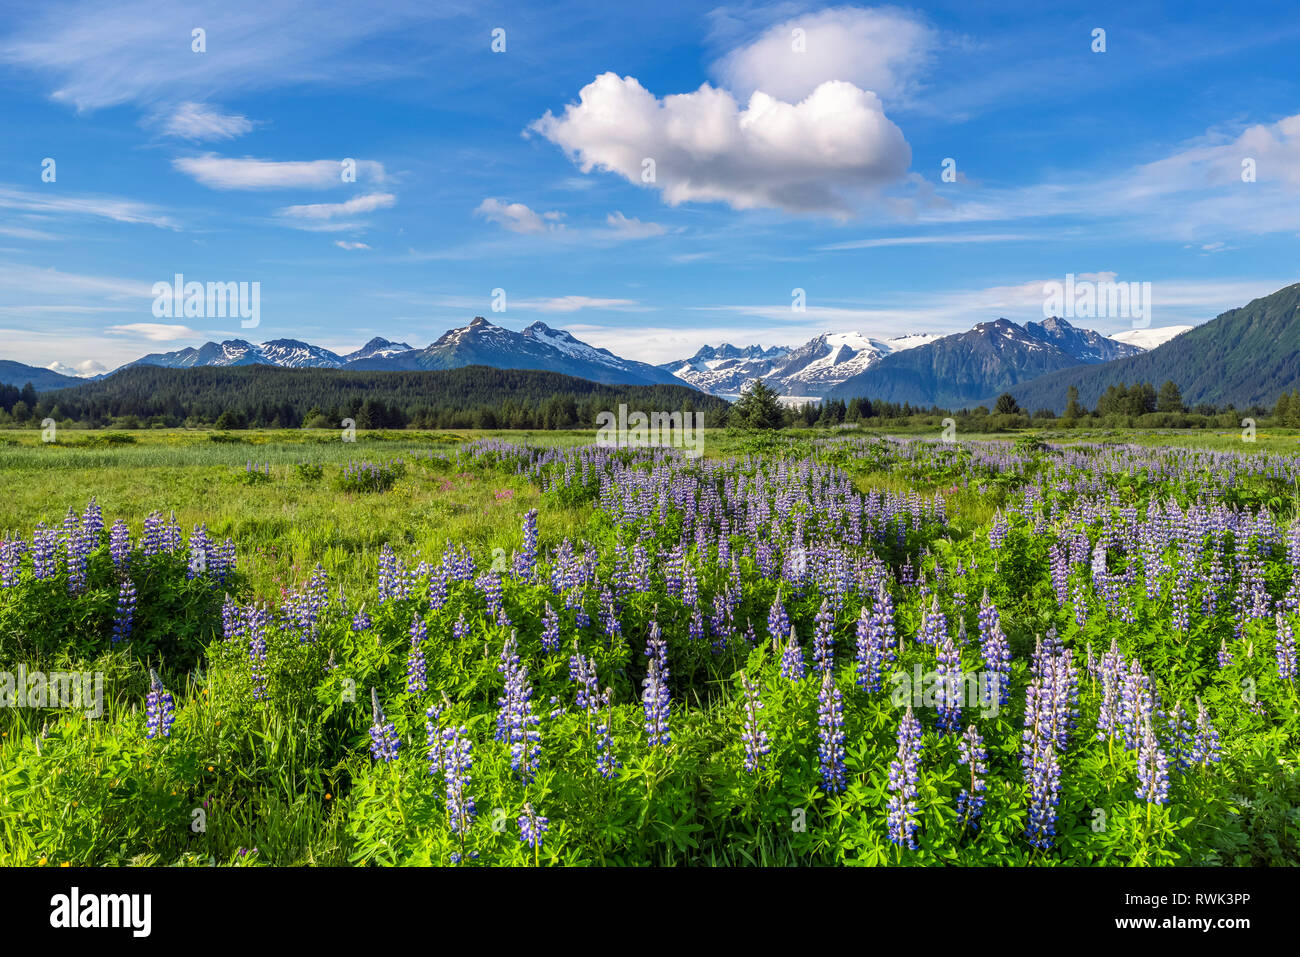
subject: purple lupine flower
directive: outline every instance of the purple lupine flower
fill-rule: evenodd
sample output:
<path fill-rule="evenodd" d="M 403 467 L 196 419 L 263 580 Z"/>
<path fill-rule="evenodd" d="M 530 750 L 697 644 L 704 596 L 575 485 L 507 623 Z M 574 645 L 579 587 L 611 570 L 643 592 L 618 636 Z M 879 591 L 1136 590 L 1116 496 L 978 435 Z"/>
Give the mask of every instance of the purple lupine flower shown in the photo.
<path fill-rule="evenodd" d="M 540 847 L 543 841 L 543 835 L 547 832 L 549 823 L 547 818 L 536 814 L 530 804 L 526 803 L 522 813 L 517 820 L 520 830 L 520 841 L 526 846 L 530 847 L 536 852 Z"/>
<path fill-rule="evenodd" d="M 1163 804 L 1167 802 L 1169 789 L 1168 768 L 1168 758 L 1158 744 L 1150 720 L 1145 725 L 1138 753 L 1138 780 L 1137 797 L 1150 803 Z"/>
<path fill-rule="evenodd" d="M 254 605 L 250 605 L 243 610 L 243 624 L 241 630 L 242 635 L 248 639 L 254 701 L 266 698 L 266 683 L 265 664 L 267 657 L 267 647 L 265 639 L 265 629 L 269 621 L 269 614 L 265 608 Z"/>
<path fill-rule="evenodd" d="M 818 724 L 820 769 L 824 786 L 827 792 L 832 794 L 842 792 L 846 786 L 844 761 L 845 757 L 842 696 L 835 684 L 832 672 L 826 669 L 823 674 L 819 695 Z"/>
<path fill-rule="evenodd" d="M 1059 607 L 1064 607 L 1069 597 L 1069 567 L 1067 551 L 1067 546 L 1063 543 L 1057 543 L 1050 546 L 1048 551 L 1053 588 Z"/>
<path fill-rule="evenodd" d="M 463 613 L 458 616 L 458 620 L 453 625 L 452 631 L 454 640 L 461 641 L 467 639 L 470 633 L 470 625 L 465 621 Z"/>
<path fill-rule="evenodd" d="M 892 794 L 888 804 L 888 825 L 890 840 L 900 846 L 905 845 L 912 849 L 917 849 L 915 835 L 919 825 L 916 798 L 918 794 L 920 756 L 922 748 L 922 733 L 920 725 L 910 705 L 898 727 L 896 756 L 889 766 L 889 789 Z"/>
<path fill-rule="evenodd" d="M 193 529 L 189 541 L 189 560 L 187 565 L 186 578 L 191 580 L 208 572 L 213 545 L 203 524 L 196 524 Z"/>
<path fill-rule="evenodd" d="M 829 601 L 824 599 L 815 617 L 814 630 L 814 648 L 813 655 L 815 671 L 820 674 L 830 673 L 833 669 L 833 658 L 834 654 L 833 641 L 834 613 L 830 610 Z"/>
<path fill-rule="evenodd" d="M 394 724 L 387 721 L 380 706 L 376 688 L 372 688 L 372 714 L 373 722 L 370 730 L 372 758 L 377 761 L 390 762 L 396 760 L 400 744 Z"/>
<path fill-rule="evenodd" d="M 1167 716 L 1166 729 L 1174 766 L 1181 772 L 1190 767 L 1191 761 L 1190 755 L 1193 745 L 1193 726 L 1181 702 L 1177 702 Z"/>
<path fill-rule="evenodd" d="M 150 668 L 151 689 L 146 699 L 146 714 L 147 738 L 169 737 L 174 718 L 173 700 L 171 694 L 165 690 L 156 671 Z"/>
<path fill-rule="evenodd" d="M 410 631 L 410 639 L 411 649 L 408 656 L 406 672 L 408 693 L 421 693 L 428 690 L 425 654 L 422 645 L 427 635 L 427 625 L 417 613 L 412 620 Z"/>
<path fill-rule="evenodd" d="M 214 546 L 214 557 L 210 565 L 210 570 L 215 578 L 220 582 L 225 582 L 231 572 L 235 570 L 237 561 L 236 550 L 233 540 L 228 536 L 220 546 Z"/>
<path fill-rule="evenodd" d="M 1047 735 L 1039 735 L 1037 739 L 1026 774 L 1031 788 L 1031 797 L 1026 835 L 1031 846 L 1046 850 L 1053 846 L 1056 831 L 1057 809 L 1060 798 L 1060 770 L 1053 739 Z"/>
<path fill-rule="evenodd" d="M 606 588 L 602 588 L 600 595 L 600 613 L 602 630 L 611 644 L 621 637 L 622 631 L 612 593 Z"/>
<path fill-rule="evenodd" d="M 132 546 L 129 529 L 125 522 L 118 520 L 113 525 L 110 531 L 110 555 L 115 568 L 120 572 L 124 571 Z"/>
<path fill-rule="evenodd" d="M 806 673 L 804 659 L 795 628 L 791 626 L 789 634 L 789 639 L 784 648 L 781 661 L 781 676 L 791 681 L 798 681 L 803 679 Z"/>
<path fill-rule="evenodd" d="M 93 547 L 98 544 L 100 534 L 104 527 L 102 512 L 96 498 L 92 496 L 82 516 L 81 521 L 82 528 Z"/>
<path fill-rule="evenodd" d="M 1119 652 L 1116 638 L 1112 638 L 1111 649 L 1102 656 L 1099 666 L 1099 676 L 1102 687 L 1102 696 L 1097 725 L 1097 740 L 1101 741 L 1116 737 L 1122 732 L 1123 724 L 1122 704 L 1121 699 L 1126 668 L 1123 655 Z"/>
<path fill-rule="evenodd" d="M 160 532 L 160 544 L 162 549 L 173 554 L 180 550 L 182 538 L 180 527 L 175 517 L 174 511 L 170 511 L 168 520 L 162 526 Z"/>
<path fill-rule="evenodd" d="M 767 622 L 769 637 L 778 640 L 789 633 L 791 624 L 781 601 L 780 593 L 778 588 L 778 593 L 770 608 Z"/>
<path fill-rule="evenodd" d="M 437 610 L 443 607 L 448 596 L 449 575 L 445 557 L 443 562 L 433 569 L 430 575 L 428 589 L 428 597 L 431 610 Z"/>
<path fill-rule="evenodd" d="M 224 598 L 222 607 L 223 637 L 228 640 L 242 636 L 243 630 L 243 614 L 239 605 L 227 594 Z"/>
<path fill-rule="evenodd" d="M 962 717 L 962 700 L 964 689 L 961 655 L 961 651 L 951 636 L 945 633 L 940 643 L 937 656 L 938 660 L 936 671 L 936 705 L 938 710 L 937 723 L 939 730 L 949 733 L 959 733 Z"/>
<path fill-rule="evenodd" d="M 445 772 L 445 763 L 444 736 L 442 718 L 445 709 L 445 705 L 434 705 L 426 710 L 426 733 L 427 755 L 429 766 L 429 775 L 434 776 L 442 776 Z"/>
<path fill-rule="evenodd" d="M 523 546 L 521 552 L 515 557 L 514 572 L 515 577 L 524 580 L 530 580 L 534 577 L 537 552 L 538 530 L 538 510 L 534 508 L 525 513 L 523 527 Z"/>
<path fill-rule="evenodd" d="M 391 599 L 398 600 L 404 597 L 405 577 L 403 570 L 390 544 L 386 542 L 382 547 L 378 559 L 378 600 L 380 604 L 384 604 Z"/>
<path fill-rule="evenodd" d="M 692 642 L 696 642 L 703 641 L 705 637 L 705 631 L 702 613 L 697 607 L 693 612 L 689 621 L 688 630 L 689 637 Z"/>
<path fill-rule="evenodd" d="M 1005 543 L 1008 532 L 1008 524 L 1002 512 L 999 509 L 995 514 L 995 518 L 989 532 L 989 537 L 990 547 L 995 550 L 1002 548 Z"/>
<path fill-rule="evenodd" d="M 881 688 L 884 671 L 894 660 L 893 642 L 885 628 L 892 628 L 892 615 L 887 611 L 882 612 L 882 601 L 888 601 L 888 595 L 881 583 L 882 597 L 878 597 L 873 609 L 863 605 L 856 629 L 856 665 L 857 683 L 864 691 L 875 692 Z"/>
<path fill-rule="evenodd" d="M 441 751 L 443 773 L 445 784 L 445 805 L 447 810 L 450 829 L 454 834 L 463 835 L 472 825 L 476 810 L 474 799 L 467 791 L 471 782 L 472 756 L 472 746 L 466 726 L 446 728 L 443 732 Z"/>
<path fill-rule="evenodd" d="M 1226 637 L 1221 639 L 1221 645 L 1217 655 L 1217 661 L 1220 668 L 1224 668 L 1231 664 L 1233 660 L 1233 656 L 1228 650 L 1226 646 Z"/>
<path fill-rule="evenodd" d="M 8 589 L 14 587 L 17 583 L 20 570 L 20 561 L 22 553 L 20 542 L 6 539 L 0 541 L 0 589 Z"/>
<path fill-rule="evenodd" d="M 85 591 L 86 583 L 87 561 L 89 553 L 89 540 L 83 531 L 70 508 L 69 515 L 73 520 L 70 529 L 66 523 L 67 536 L 65 543 L 66 566 L 68 578 L 67 586 L 69 595 L 76 595 Z"/>
<path fill-rule="evenodd" d="M 352 632 L 359 632 L 367 630 L 372 627 L 372 618 L 366 613 L 364 603 L 352 618 L 351 625 Z"/>
<path fill-rule="evenodd" d="M 669 703 L 668 689 L 659 672 L 658 659 L 651 658 L 647 677 L 642 681 L 643 687 L 642 702 L 645 715 L 645 728 L 650 746 L 667 745 L 671 740 L 669 725 Z"/>
<path fill-rule="evenodd" d="M 1123 677 L 1120 702 L 1120 725 L 1126 750 L 1135 750 L 1141 742 L 1142 727 L 1145 722 L 1156 715 L 1158 711 L 1154 691 L 1149 678 L 1144 672 L 1139 662 L 1135 660 L 1128 662 L 1128 668 Z"/>
<path fill-rule="evenodd" d="M 596 743 L 597 768 L 602 777 L 608 780 L 616 777 L 622 765 L 613 752 L 612 725 L 612 709 L 610 705 L 612 689 L 607 688 L 597 701 L 594 710 L 601 716 L 595 731 Z"/>
<path fill-rule="evenodd" d="M 958 794 L 957 813 L 964 826 L 969 825 L 973 831 L 977 831 L 985 803 L 987 763 L 988 757 L 984 742 L 975 725 L 971 724 L 961 739 L 959 745 L 959 764 L 969 765 L 971 773 L 970 785 Z"/>
<path fill-rule="evenodd" d="M 558 652 L 560 644 L 560 626 L 558 614 L 554 611 L 548 600 L 545 604 L 545 611 L 543 617 L 543 631 L 541 637 L 541 643 L 544 650 L 549 653 Z"/>
<path fill-rule="evenodd" d="M 153 511 L 145 518 L 143 535 L 141 543 L 144 557 L 153 557 L 163 551 L 163 518 L 161 512 Z"/>
<path fill-rule="evenodd" d="M 598 680 L 594 661 L 576 650 L 570 658 L 570 679 L 577 685 L 576 694 L 576 704 L 579 709 L 594 711 L 599 705 Z"/>
<path fill-rule="evenodd" d="M 113 644 L 128 639 L 132 633 L 134 614 L 136 602 L 136 591 L 129 579 L 124 579 L 120 585 L 115 612 L 115 617 L 111 640 Z"/>
<path fill-rule="evenodd" d="M 1289 618 L 1280 612 L 1276 616 L 1277 631 L 1275 653 L 1279 679 L 1283 681 L 1293 681 L 1297 674 L 1297 655 L 1295 634 Z"/>
<path fill-rule="evenodd" d="M 527 666 L 522 663 L 518 650 L 516 635 L 513 631 L 504 644 L 497 670 L 505 676 L 505 685 L 502 697 L 498 701 L 499 708 L 496 725 L 496 740 L 509 744 L 511 751 L 511 767 L 525 785 L 533 780 L 540 761 L 540 732 L 536 729 L 541 719 L 532 712 L 532 691 Z"/>
<path fill-rule="evenodd" d="M 771 752 L 767 734 L 760 724 L 759 714 L 764 708 L 757 686 L 742 671 L 741 678 L 744 695 L 744 716 L 742 739 L 745 754 L 744 765 L 745 772 L 752 773 L 762 769 L 764 757 Z"/>
<path fill-rule="evenodd" d="M 1010 697 L 1011 673 L 1011 653 L 1009 643 L 1000 623 L 1000 615 L 985 589 L 980 604 L 978 615 L 978 626 L 981 654 L 986 671 L 995 682 L 998 692 L 998 705 L 1008 704 Z M 983 701 L 985 707 L 991 706 L 993 702 Z"/>
<path fill-rule="evenodd" d="M 931 606 L 923 611 L 921 625 L 917 637 L 918 642 L 933 647 L 937 647 L 947 633 L 947 624 L 946 619 L 939 606 L 937 593 L 932 597 Z"/>

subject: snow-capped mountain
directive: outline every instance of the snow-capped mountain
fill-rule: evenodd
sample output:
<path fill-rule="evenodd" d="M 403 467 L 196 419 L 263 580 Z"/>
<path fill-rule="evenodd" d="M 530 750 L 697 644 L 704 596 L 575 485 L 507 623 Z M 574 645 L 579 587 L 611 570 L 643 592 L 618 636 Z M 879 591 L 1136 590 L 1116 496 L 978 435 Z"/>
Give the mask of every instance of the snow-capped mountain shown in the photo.
<path fill-rule="evenodd" d="M 412 349 L 410 345 L 404 342 L 393 342 L 381 337 L 374 337 L 361 348 L 342 357 L 345 362 L 352 362 L 364 359 L 381 358 L 387 358 Z"/>
<path fill-rule="evenodd" d="M 771 347 L 767 349 L 754 345 L 742 349 L 724 342 L 720 347 L 704 346 L 693 356 L 687 359 L 661 364 L 660 368 L 706 392 L 721 395 L 738 394 L 744 385 L 756 378 L 769 379 L 773 371 L 791 351 L 785 347 Z"/>
<path fill-rule="evenodd" d="M 232 339 L 218 343 L 208 342 L 197 348 L 191 347 L 167 353 L 154 353 L 145 356 L 128 365 L 155 365 L 173 368 L 188 368 L 202 366 L 234 366 L 264 364 L 296 368 L 318 367 L 325 368 L 340 368 L 345 364 L 344 359 L 332 351 L 297 340 L 277 339 L 255 345 L 244 340 Z"/>
<path fill-rule="evenodd" d="M 446 369 L 472 365 L 484 365 L 498 368 L 552 371 L 608 384 L 684 384 L 669 373 L 647 364 L 621 358 L 606 350 L 590 346 L 567 333 L 536 322 L 521 332 L 509 330 L 490 322 L 483 317 L 476 317 L 466 326 L 449 330 L 426 348 L 399 352 L 389 356 L 360 359 L 348 363 L 348 368 L 383 370 L 388 369 Z"/>
<path fill-rule="evenodd" d="M 862 397 L 929 407 L 960 408 L 980 404 L 1017 383 L 1066 368 L 1101 363 L 1138 354 L 1137 347 L 1111 340 L 1090 330 L 1078 329 L 1062 319 L 1054 318 L 1021 326 L 1003 318 L 978 324 L 969 331 L 940 338 L 905 351 L 891 353 L 853 377 L 842 382 L 827 394 L 832 398 Z"/>
<path fill-rule="evenodd" d="M 316 367 L 331 368 L 341 367 L 345 362 L 344 358 L 332 351 L 297 340 L 279 339 L 263 343 L 257 348 L 270 364 L 294 368 Z"/>
<path fill-rule="evenodd" d="M 775 347 L 765 350 L 758 346 L 739 349 L 726 343 L 716 348 L 705 346 L 689 359 L 664 364 L 660 366 L 700 389 L 717 395 L 735 395 L 756 377 L 785 395 L 821 396 L 844 381 L 868 369 L 886 355 L 923 345 L 939 337 L 920 333 L 884 341 L 851 332 L 822 334 L 795 348 Z"/>
<path fill-rule="evenodd" d="M 299 340 L 279 339 L 256 344 L 237 338 L 169 352 L 149 354 L 129 365 L 143 364 L 177 368 L 266 364 L 289 368 L 336 368 L 379 371 L 392 370 L 445 369 L 477 364 L 509 369 L 549 370 L 609 384 L 684 384 L 669 373 L 647 364 L 628 360 L 578 340 L 571 335 L 536 321 L 520 333 L 505 329 L 479 316 L 466 326 L 449 330 L 424 349 L 415 349 L 408 344 L 375 337 L 359 349 L 344 355 Z"/>
<path fill-rule="evenodd" d="M 1094 331 L 1075 327 L 1063 319 L 1052 317 L 1040 323 L 1028 322 L 1024 328 L 1029 334 L 1057 346 L 1083 363 L 1104 362 L 1137 354 L 1142 350 L 1138 346 L 1104 336 Z"/>
<path fill-rule="evenodd" d="M 1111 335 L 1109 338 L 1134 346 L 1143 351 L 1149 351 L 1161 345 L 1179 335 L 1196 327 L 1189 325 L 1175 325 L 1163 327 L 1130 329 Z"/>

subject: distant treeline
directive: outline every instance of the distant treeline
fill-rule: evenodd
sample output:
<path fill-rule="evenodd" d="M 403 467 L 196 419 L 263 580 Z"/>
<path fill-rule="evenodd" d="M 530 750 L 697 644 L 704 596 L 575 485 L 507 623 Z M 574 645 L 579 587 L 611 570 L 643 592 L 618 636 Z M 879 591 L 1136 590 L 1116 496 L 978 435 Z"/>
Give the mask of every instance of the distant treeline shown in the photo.
<path fill-rule="evenodd" d="M 597 415 L 625 403 L 630 410 L 700 412 L 704 425 L 724 425 L 728 402 L 683 385 L 611 386 L 546 371 L 504 370 L 479 365 L 438 371 L 370 372 L 252 366 L 181 369 L 139 365 L 84 385 L 39 394 L 31 387 L 0 386 L 0 424 L 38 423 L 47 417 L 88 427 L 183 427 L 255 428 L 337 427 L 344 418 L 354 419 L 357 428 L 481 428 L 540 429 L 595 428 Z"/>
<path fill-rule="evenodd" d="M 803 405 L 786 411 L 785 425 L 811 427 L 832 427 L 849 422 L 874 427 L 892 424 L 928 424 L 950 417 L 968 429 L 993 430 L 1039 427 L 1135 426 L 1165 428 L 1201 428 L 1240 427 L 1240 417 L 1271 418 L 1272 424 L 1300 428 L 1300 393 L 1283 394 L 1273 410 L 1258 405 L 1238 410 L 1230 403 L 1220 406 L 1203 403 L 1190 408 L 1184 404 L 1178 386 L 1169 380 L 1157 390 L 1152 383 L 1143 382 L 1110 384 L 1093 410 L 1080 403 L 1077 387 L 1068 386 L 1064 413 L 1059 416 L 1051 409 L 1023 410 L 1013 395 L 1005 393 L 993 404 L 955 410 L 858 398 Z"/>

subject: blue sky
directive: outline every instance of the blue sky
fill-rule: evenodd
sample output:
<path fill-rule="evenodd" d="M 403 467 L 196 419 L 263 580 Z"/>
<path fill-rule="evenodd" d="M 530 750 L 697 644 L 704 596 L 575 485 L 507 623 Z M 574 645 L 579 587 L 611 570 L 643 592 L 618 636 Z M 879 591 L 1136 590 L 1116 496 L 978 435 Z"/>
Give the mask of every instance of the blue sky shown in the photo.
<path fill-rule="evenodd" d="M 1042 319 L 1043 283 L 1073 275 L 1152 283 L 1152 326 L 1199 322 L 1296 280 L 1300 249 L 1300 15 L 1292 4 L 1091 4 L 1070 9 L 963 1 L 882 7 L 803 4 L 495 4 L 234 2 L 156 5 L 136 2 L 0 3 L 0 358 L 90 372 L 214 338 L 300 338 L 344 352 L 379 334 L 420 346 L 478 314 L 516 330 L 538 319 L 633 359 L 662 363 L 710 343 L 797 344 L 821 332 L 956 332 L 997 316 Z M 189 281 L 261 283 L 261 326 L 242 330 L 237 319 L 155 317 L 152 286 L 179 273 Z M 1111 333 L 1131 326 L 1122 318 L 1078 322 Z M 339 175 L 345 157 L 358 163 L 355 183 Z M 492 312 L 492 290 L 505 289 L 506 311 Z M 806 310 L 791 309 L 793 289 L 805 290 Z M 643 181 L 644 159 L 655 159 L 655 181 Z M 1095 29 L 1105 30 L 1105 52 L 1093 52 Z M 955 160 L 955 182 L 943 181 L 944 160 Z M 495 29 L 504 30 L 504 52 L 491 50 Z M 42 180 L 44 159 L 54 159 L 54 181 Z"/>

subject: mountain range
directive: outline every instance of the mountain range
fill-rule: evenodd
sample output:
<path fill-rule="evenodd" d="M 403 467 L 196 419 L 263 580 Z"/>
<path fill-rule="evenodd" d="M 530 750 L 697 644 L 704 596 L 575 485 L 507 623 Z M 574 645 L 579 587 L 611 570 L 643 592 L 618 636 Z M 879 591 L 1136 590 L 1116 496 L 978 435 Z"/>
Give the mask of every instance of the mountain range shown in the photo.
<path fill-rule="evenodd" d="M 277 339 L 255 344 L 239 338 L 145 356 L 121 368 L 157 366 L 175 369 L 254 366 L 384 372 L 447 370 L 473 366 L 551 372 L 608 385 L 685 385 L 716 396 L 735 398 L 747 383 L 758 377 L 786 396 L 835 399 L 859 397 L 955 409 L 993 402 L 1001 392 L 1012 391 L 1024 409 L 1063 408 L 1068 385 L 1078 386 L 1081 401 L 1091 405 L 1111 384 L 1132 380 L 1178 383 L 1188 403 L 1271 401 L 1282 388 L 1293 388 L 1300 377 L 1300 322 L 1294 322 L 1294 285 L 1202 325 L 1128 330 L 1108 337 L 1055 317 L 1021 325 L 1003 318 L 981 323 L 965 332 L 944 336 L 920 334 L 880 340 L 857 333 L 823 333 L 798 346 L 705 346 L 688 358 L 655 365 L 623 358 L 537 321 L 517 333 L 480 317 L 446 332 L 423 349 L 377 336 L 355 351 L 340 353 L 296 339 Z M 92 380 L 0 359 L 0 384 L 20 386 L 30 381 L 39 392 L 78 386 Z"/>
<path fill-rule="evenodd" d="M 796 348 L 774 347 L 765 350 L 756 345 L 741 349 L 726 343 L 716 349 L 706 345 L 690 358 L 662 364 L 658 367 L 704 391 L 717 395 L 737 396 L 745 384 L 755 378 L 762 378 L 767 385 L 791 396 L 819 397 L 874 365 L 887 355 L 924 345 L 939 337 L 931 335 L 917 335 L 881 340 L 854 333 L 821 334 Z"/>
<path fill-rule="evenodd" d="M 471 365 L 554 372 L 606 384 L 643 385 L 665 384 L 682 385 L 682 381 L 650 365 L 618 357 L 607 350 L 595 348 L 566 333 L 536 321 L 521 332 L 510 331 L 477 316 L 467 326 L 449 330 L 426 348 L 416 349 L 407 344 L 376 337 L 356 351 L 342 355 L 298 340 L 282 339 L 256 344 L 236 339 L 171 352 L 146 355 L 130 365 L 151 365 L 176 368 L 265 364 L 291 368 L 327 368 L 366 371 L 408 371 L 453 369 Z"/>
<path fill-rule="evenodd" d="M 1081 365 L 1103 363 L 1141 354 L 1141 347 L 1113 340 L 1093 331 L 1075 327 L 1064 319 L 1052 318 L 1020 325 L 1003 318 L 979 324 L 969 331 L 939 338 L 919 346 L 884 356 L 863 371 L 831 388 L 826 395 L 831 399 L 861 397 L 922 406 L 936 405 L 953 409 L 976 405 L 1027 379 Z"/>

